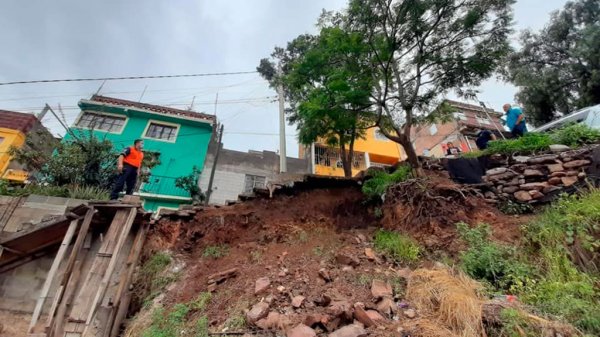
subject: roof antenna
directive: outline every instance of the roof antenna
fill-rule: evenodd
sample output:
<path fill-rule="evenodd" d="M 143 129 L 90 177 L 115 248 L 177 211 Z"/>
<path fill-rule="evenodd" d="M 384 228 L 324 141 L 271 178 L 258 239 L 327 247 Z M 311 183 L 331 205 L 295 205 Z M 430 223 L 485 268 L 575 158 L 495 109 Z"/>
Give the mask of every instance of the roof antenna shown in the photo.
<path fill-rule="evenodd" d="M 187 109 L 189 111 L 193 111 L 194 102 L 195 100 L 195 96 L 193 96 L 192 101 L 190 105 Z"/>
<path fill-rule="evenodd" d="M 147 85 L 145 85 L 145 86 L 138 101 L 138 102 L 142 102 L 141 101 L 146 91 L 147 87 Z"/>
<path fill-rule="evenodd" d="M 99 95 L 100 92 L 106 82 L 106 80 L 104 80 L 96 92 L 95 95 Z"/>

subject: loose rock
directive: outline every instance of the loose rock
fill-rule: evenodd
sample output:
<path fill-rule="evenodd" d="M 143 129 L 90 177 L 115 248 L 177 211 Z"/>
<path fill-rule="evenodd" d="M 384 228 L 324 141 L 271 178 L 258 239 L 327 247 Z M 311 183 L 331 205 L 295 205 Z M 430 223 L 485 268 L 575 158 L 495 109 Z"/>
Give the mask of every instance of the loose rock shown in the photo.
<path fill-rule="evenodd" d="M 331 282 L 332 280 L 332 279 L 329 273 L 325 268 L 321 268 L 318 272 L 319 276 L 325 281 L 327 282 Z"/>
<path fill-rule="evenodd" d="M 520 185 L 520 189 L 529 191 L 530 190 L 536 190 L 540 191 L 544 188 L 548 186 L 548 183 L 546 182 L 531 182 L 533 183 L 528 183 Z"/>
<path fill-rule="evenodd" d="M 393 293 L 392 288 L 390 284 L 381 280 L 376 279 L 372 281 L 371 292 L 373 297 L 379 299 L 379 298 L 388 297 L 392 297 Z"/>
<path fill-rule="evenodd" d="M 354 267 L 359 266 L 360 262 L 356 257 L 343 253 L 338 253 L 335 258 L 338 263 L 345 265 L 349 265 Z"/>
<path fill-rule="evenodd" d="M 546 155 L 538 156 L 530 158 L 527 162 L 530 164 L 538 164 L 549 163 L 553 163 L 558 159 L 558 155 L 553 154 L 550 154 Z"/>
<path fill-rule="evenodd" d="M 254 323 L 261 319 L 266 317 L 268 315 L 269 309 L 269 304 L 264 302 L 261 302 L 256 304 L 251 308 L 251 310 L 246 314 L 246 318 L 249 323 Z"/>
<path fill-rule="evenodd" d="M 255 283 L 255 294 L 259 294 L 265 291 L 269 288 L 271 283 L 269 278 L 267 277 L 264 277 L 257 279 Z"/>
<path fill-rule="evenodd" d="M 379 322 L 385 321 L 385 318 L 378 312 L 374 310 L 367 310 L 366 312 L 370 319 L 376 323 Z"/>
<path fill-rule="evenodd" d="M 412 319 L 416 317 L 416 311 L 413 309 L 408 309 L 403 312 L 403 313 L 407 318 Z"/>
<path fill-rule="evenodd" d="M 354 309 L 354 316 L 356 320 L 363 324 L 366 328 L 376 325 L 376 324 L 370 317 L 361 305 L 355 304 Z"/>
<path fill-rule="evenodd" d="M 530 194 L 526 191 L 523 191 L 521 190 L 514 193 L 514 196 L 518 201 L 525 202 L 529 201 L 533 199 Z"/>
<path fill-rule="evenodd" d="M 365 329 L 361 326 L 357 324 L 352 324 L 343 327 L 337 330 L 330 334 L 329 333 L 329 337 L 366 337 L 367 333 Z"/>
<path fill-rule="evenodd" d="M 567 187 L 570 186 L 574 185 L 578 181 L 578 177 L 574 176 L 568 176 L 566 177 L 562 177 L 561 180 L 562 184 Z"/>
<path fill-rule="evenodd" d="M 385 315 L 390 316 L 394 314 L 397 310 L 397 306 L 396 303 L 390 298 L 386 297 L 377 303 L 377 310 L 381 313 Z"/>
<path fill-rule="evenodd" d="M 300 324 L 295 327 L 294 328 L 289 330 L 286 334 L 287 337 L 316 337 L 316 332 L 311 328 L 303 324 Z"/>
<path fill-rule="evenodd" d="M 541 192 L 537 190 L 530 190 L 529 193 L 533 199 L 539 199 L 545 196 L 544 195 L 542 192 Z"/>
<path fill-rule="evenodd" d="M 554 145 L 550 145 L 549 147 L 552 152 L 557 153 L 566 151 L 570 150 L 570 147 L 565 145 L 559 144 L 552 144 Z"/>
<path fill-rule="evenodd" d="M 539 170 L 530 169 L 526 169 L 523 174 L 526 177 L 540 177 L 545 175 Z"/>
<path fill-rule="evenodd" d="M 551 185 L 558 185 L 562 184 L 562 179 L 559 177 L 553 177 L 549 179 L 548 182 Z"/>
<path fill-rule="evenodd" d="M 564 168 L 567 169 L 577 168 L 582 166 L 589 165 L 591 162 L 588 160 L 580 159 L 582 160 L 574 160 L 567 163 L 563 164 Z"/>
<path fill-rule="evenodd" d="M 365 254 L 368 260 L 373 261 L 377 259 L 377 257 L 374 252 L 371 248 L 365 248 Z"/>
<path fill-rule="evenodd" d="M 300 296 L 296 296 L 293 298 L 291 303 L 294 308 L 300 308 L 302 305 L 306 297 L 298 295 Z"/>
<path fill-rule="evenodd" d="M 550 164 L 552 165 L 547 165 L 548 170 L 552 173 L 557 172 L 564 171 L 564 168 L 562 164 Z"/>

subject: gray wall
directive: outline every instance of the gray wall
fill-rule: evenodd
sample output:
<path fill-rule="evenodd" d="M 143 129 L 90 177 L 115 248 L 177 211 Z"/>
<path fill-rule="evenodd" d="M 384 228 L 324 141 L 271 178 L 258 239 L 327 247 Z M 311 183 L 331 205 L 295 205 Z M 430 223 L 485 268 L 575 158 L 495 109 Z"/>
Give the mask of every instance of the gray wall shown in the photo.
<path fill-rule="evenodd" d="M 266 182 L 272 181 L 277 179 L 279 175 L 279 155 L 271 151 L 253 151 L 245 152 L 223 149 L 222 148 L 219 156 L 213 184 L 213 191 L 210 199 L 210 203 L 223 205 L 228 201 L 235 201 L 244 190 L 245 184 L 245 178 L 247 174 L 266 177 Z M 207 192 L 210 175 L 210 172 L 214 162 L 214 156 L 216 147 L 213 141 L 208 153 L 200 180 L 200 186 L 203 192 Z M 287 157 L 287 171 L 291 174 L 304 174 L 309 173 L 309 161 L 306 159 L 293 158 Z"/>
<path fill-rule="evenodd" d="M 0 210 L 4 209 L 8 212 L 12 212 L 9 217 L 4 223 L 0 223 L 0 231 L 9 232 L 15 232 L 27 229 L 31 226 L 42 221 L 46 217 L 54 215 L 63 215 L 67 207 L 74 207 L 86 203 L 86 200 L 72 199 L 68 198 L 34 195 L 30 195 L 24 199 L 20 205 L 13 210 L 10 208 L 13 197 L 8 197 L 0 198 L 0 203 L 7 203 L 3 206 L 0 205 Z M 0 213 L 0 215 L 5 214 L 9 213 Z"/>

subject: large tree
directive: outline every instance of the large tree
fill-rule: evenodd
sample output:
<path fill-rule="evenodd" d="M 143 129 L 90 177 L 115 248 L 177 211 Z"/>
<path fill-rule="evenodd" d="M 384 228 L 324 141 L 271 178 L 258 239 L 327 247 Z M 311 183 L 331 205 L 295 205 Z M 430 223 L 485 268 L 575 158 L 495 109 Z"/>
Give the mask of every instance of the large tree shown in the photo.
<path fill-rule="evenodd" d="M 375 73 L 375 79 L 372 98 L 376 105 L 377 121 L 386 137 L 402 145 L 413 168 L 419 169 L 420 165 L 410 137 L 413 126 L 434 116 L 431 111 L 447 113 L 447 109 L 435 109 L 448 91 L 454 90 L 463 95 L 473 95 L 473 89 L 493 73 L 510 49 L 507 40 L 510 33 L 513 0 L 351 0 L 345 21 L 349 30 L 361 33 L 373 56 L 372 68 Z"/>
<path fill-rule="evenodd" d="M 524 31 L 520 38 L 521 50 L 509 56 L 506 68 L 506 78 L 520 88 L 516 98 L 524 107 L 530 121 L 537 125 L 551 121 L 562 113 L 569 113 L 576 109 L 600 103 L 600 0 L 579 0 L 567 2 L 563 10 L 555 12 L 546 26 L 538 32 Z"/>
<path fill-rule="evenodd" d="M 368 53 L 368 46 L 363 43 L 361 35 L 355 32 L 349 32 L 335 26 L 323 27 L 317 36 L 303 35 L 290 42 L 286 49 L 276 48 L 271 60 L 263 60 L 257 70 L 275 86 L 282 84 L 285 89 L 285 95 L 290 107 L 287 112 L 289 121 L 296 124 L 299 134 L 299 143 L 308 145 L 320 139 L 332 146 L 337 146 L 346 178 L 351 177 L 354 158 L 354 143 L 357 138 L 364 136 L 365 130 L 373 120 L 369 110 L 372 104 L 370 97 L 373 85 L 373 76 L 364 56 Z M 280 67 L 279 72 L 274 67 Z"/>

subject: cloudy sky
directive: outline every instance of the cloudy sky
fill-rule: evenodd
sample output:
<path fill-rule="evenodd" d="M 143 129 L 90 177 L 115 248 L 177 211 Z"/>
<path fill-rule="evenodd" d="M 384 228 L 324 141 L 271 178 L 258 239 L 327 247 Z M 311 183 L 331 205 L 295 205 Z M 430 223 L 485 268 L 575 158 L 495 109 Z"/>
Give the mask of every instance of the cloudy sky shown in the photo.
<path fill-rule="evenodd" d="M 79 0 L 1 0 L 0 5 L 0 82 L 48 79 L 82 78 L 253 71 L 261 58 L 268 56 L 275 45 L 282 45 L 302 33 L 315 33 L 315 21 L 322 9 L 337 10 L 346 5 L 346 0 L 162 0 L 105 0 L 101 1 Z M 107 81 L 99 92 L 104 95 L 182 108 L 189 107 L 194 99 L 193 110 L 215 113 L 214 101 L 218 92 L 217 116 L 225 125 L 224 143 L 227 148 L 242 150 L 278 150 L 278 112 L 275 94 L 257 74 L 179 79 Z M 98 90 L 102 82 L 61 83 L 0 86 L 0 109 L 38 113 L 46 102 L 56 109 L 60 103 L 67 123 L 71 124 L 78 114 L 77 103 L 80 98 L 87 98 Z M 539 29 L 546 23 L 551 12 L 562 7 L 567 0 L 518 0 L 515 9 L 516 29 Z M 499 110 L 504 102 L 512 100 L 516 88 L 491 80 L 482 85 L 479 99 Z M 288 156 L 296 156 L 298 151 L 294 126 L 286 126 Z M 42 122 L 56 134 L 65 134 L 59 122 L 49 114 Z"/>

